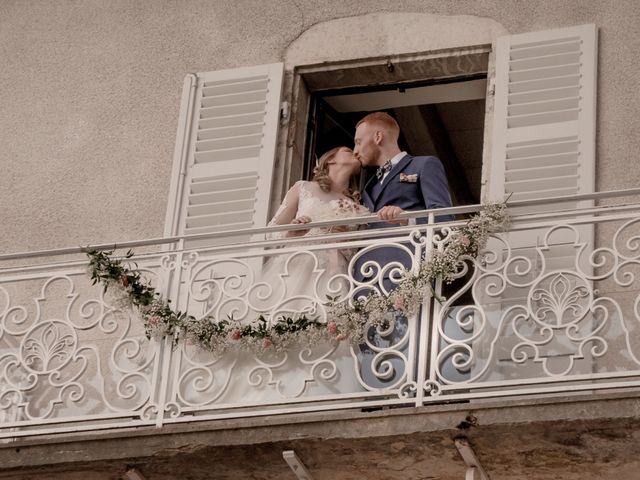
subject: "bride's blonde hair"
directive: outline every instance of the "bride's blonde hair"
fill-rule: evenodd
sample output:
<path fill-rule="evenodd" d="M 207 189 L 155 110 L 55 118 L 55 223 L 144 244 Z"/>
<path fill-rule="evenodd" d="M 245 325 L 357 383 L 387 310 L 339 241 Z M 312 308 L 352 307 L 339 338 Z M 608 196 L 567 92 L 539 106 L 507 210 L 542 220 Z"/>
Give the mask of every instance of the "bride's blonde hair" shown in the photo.
<path fill-rule="evenodd" d="M 342 147 L 340 146 L 329 150 L 322 155 L 319 159 L 316 166 L 313 171 L 314 176 L 311 180 L 319 184 L 321 190 L 326 193 L 331 190 L 331 180 L 329 176 L 330 159 L 331 161 Z M 352 176 L 349 183 L 349 187 L 342 193 L 349 198 L 359 203 L 361 199 L 360 193 L 358 190 L 358 184 L 355 176 Z"/>

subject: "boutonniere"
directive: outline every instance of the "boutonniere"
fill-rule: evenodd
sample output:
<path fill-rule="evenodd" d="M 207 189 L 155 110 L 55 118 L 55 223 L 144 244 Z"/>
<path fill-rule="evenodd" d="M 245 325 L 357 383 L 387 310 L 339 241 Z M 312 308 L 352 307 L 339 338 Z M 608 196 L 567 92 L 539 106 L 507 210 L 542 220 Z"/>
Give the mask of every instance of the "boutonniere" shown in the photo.
<path fill-rule="evenodd" d="M 418 178 L 418 174 L 408 174 L 400 173 L 400 179 L 399 177 L 400 182 L 413 183 L 417 183 Z"/>

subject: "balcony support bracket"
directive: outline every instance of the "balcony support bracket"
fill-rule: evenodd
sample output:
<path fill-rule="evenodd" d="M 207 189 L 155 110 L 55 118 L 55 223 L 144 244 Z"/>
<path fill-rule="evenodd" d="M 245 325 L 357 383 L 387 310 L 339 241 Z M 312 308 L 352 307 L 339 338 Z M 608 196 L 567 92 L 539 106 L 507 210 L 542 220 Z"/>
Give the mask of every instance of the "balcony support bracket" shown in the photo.
<path fill-rule="evenodd" d="M 480 464 L 479 460 L 468 441 L 468 439 L 464 437 L 455 438 L 454 440 L 455 445 L 463 460 L 468 468 L 465 475 L 465 480 L 490 480 L 489 476 Z"/>
<path fill-rule="evenodd" d="M 134 467 L 132 467 L 127 470 L 124 477 L 124 480 L 146 480 L 146 476 L 145 478 L 140 471 Z"/>
<path fill-rule="evenodd" d="M 313 480 L 313 478 L 308 470 L 297 455 L 294 450 L 283 451 L 283 457 L 284 459 L 295 474 L 298 480 Z"/>

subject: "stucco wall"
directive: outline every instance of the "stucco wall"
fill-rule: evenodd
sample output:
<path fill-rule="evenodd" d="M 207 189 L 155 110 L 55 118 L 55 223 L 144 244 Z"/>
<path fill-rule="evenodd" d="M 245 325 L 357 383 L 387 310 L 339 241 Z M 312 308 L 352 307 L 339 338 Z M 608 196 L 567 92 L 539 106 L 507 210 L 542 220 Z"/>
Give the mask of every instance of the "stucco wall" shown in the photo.
<path fill-rule="evenodd" d="M 0 245 L 1 253 L 162 236 L 182 80 L 185 73 L 283 61 L 287 46 L 313 25 L 332 19 L 378 12 L 394 12 L 487 17 L 513 33 L 592 23 L 600 28 L 598 124 L 598 189 L 626 188 L 640 184 L 635 153 L 640 150 L 637 88 L 640 10 L 634 0 L 541 1 L 343 0 L 251 0 L 215 1 L 3 0 L 0 4 L 0 102 L 3 114 L 0 118 L 0 198 L 2 231 Z"/>

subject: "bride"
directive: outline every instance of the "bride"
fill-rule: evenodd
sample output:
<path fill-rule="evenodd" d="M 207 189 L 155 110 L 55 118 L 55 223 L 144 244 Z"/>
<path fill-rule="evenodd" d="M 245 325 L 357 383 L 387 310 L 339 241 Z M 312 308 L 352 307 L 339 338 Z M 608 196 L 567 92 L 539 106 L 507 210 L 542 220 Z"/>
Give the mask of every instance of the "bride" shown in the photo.
<path fill-rule="evenodd" d="M 301 248 L 293 246 L 290 251 L 270 250 L 270 257 L 263 267 L 252 304 L 255 309 L 273 322 L 281 318 L 323 318 L 321 313 L 330 297 L 346 298 L 351 285 L 346 275 L 349 259 L 353 252 L 346 249 L 326 248 L 311 241 Z M 249 383 L 255 388 L 242 390 L 242 400 L 266 402 L 280 397 L 316 396 L 363 392 L 357 358 L 345 341 L 332 344 L 304 345 L 299 351 L 293 350 L 277 356 L 270 361 L 266 357 L 259 360 L 258 372 L 267 372 L 279 380 L 268 383 L 257 380 Z M 361 164 L 353 155 L 352 149 L 338 146 L 320 157 L 312 181 L 299 181 L 291 187 L 269 225 L 303 224 L 365 215 L 370 212 L 358 202 L 359 196 L 354 188 L 356 175 L 361 171 Z M 269 238 L 311 237 L 341 232 L 357 228 L 339 225 L 331 227 L 318 227 L 272 234 Z M 321 239 L 322 244 L 332 241 Z"/>

